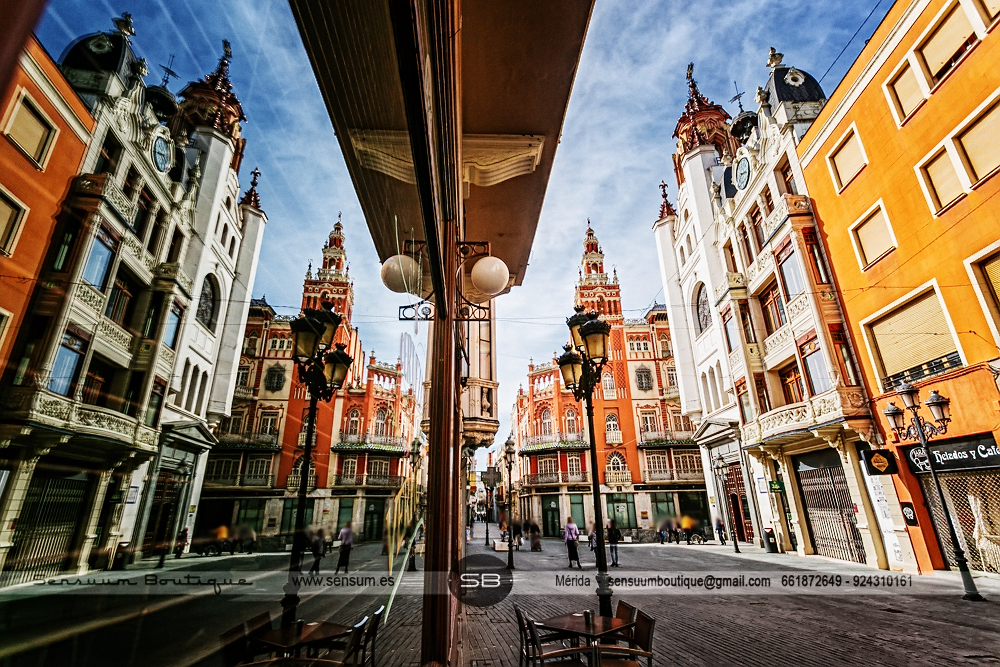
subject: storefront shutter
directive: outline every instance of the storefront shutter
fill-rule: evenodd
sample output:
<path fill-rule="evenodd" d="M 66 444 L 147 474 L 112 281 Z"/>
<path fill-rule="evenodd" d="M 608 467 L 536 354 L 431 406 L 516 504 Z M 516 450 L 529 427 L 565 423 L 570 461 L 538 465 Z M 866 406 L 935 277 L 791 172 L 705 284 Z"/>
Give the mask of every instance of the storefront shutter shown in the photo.
<path fill-rule="evenodd" d="M 925 171 L 931 183 L 932 188 L 937 199 L 937 208 L 942 208 L 960 196 L 963 190 L 950 157 L 947 152 L 942 152 L 925 166 Z"/>
<path fill-rule="evenodd" d="M 875 213 L 854 230 L 863 256 L 863 262 L 867 265 L 887 252 L 894 244 L 889 231 L 888 223 L 881 208 L 878 208 Z"/>
<path fill-rule="evenodd" d="M 958 3 L 956 6 L 920 50 L 931 74 L 936 75 L 953 56 L 957 53 L 960 47 L 975 33 L 966 14 Z"/>
<path fill-rule="evenodd" d="M 870 328 L 875 340 L 878 354 L 881 358 L 885 376 L 889 376 L 955 352 L 957 348 L 949 329 L 936 294 L 932 291 L 904 305 L 872 324 Z"/>
<path fill-rule="evenodd" d="M 832 157 L 841 187 L 853 178 L 861 169 L 866 164 L 862 152 L 860 142 L 856 134 L 852 133 Z"/>
<path fill-rule="evenodd" d="M 892 84 L 892 88 L 896 97 L 903 117 L 908 116 L 924 98 L 916 77 L 911 67 L 907 66 Z"/>
<path fill-rule="evenodd" d="M 1000 121 L 1000 102 L 977 120 L 974 125 L 964 132 L 960 137 L 960 142 L 968 158 L 974 172 L 976 182 L 1000 166 L 1000 144 L 997 140 L 995 134 L 997 125 Z"/>

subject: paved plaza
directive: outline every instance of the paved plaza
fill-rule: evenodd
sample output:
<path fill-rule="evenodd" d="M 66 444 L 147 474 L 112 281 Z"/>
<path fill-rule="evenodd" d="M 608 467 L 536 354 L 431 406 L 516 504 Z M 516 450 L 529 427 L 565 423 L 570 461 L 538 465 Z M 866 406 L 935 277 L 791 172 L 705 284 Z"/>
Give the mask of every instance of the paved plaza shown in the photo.
<path fill-rule="evenodd" d="M 684 592 L 634 589 L 614 596 L 631 602 L 656 618 L 654 638 L 655 665 L 801 665 L 877 664 L 894 665 L 983 665 L 1000 663 L 1000 579 L 977 579 L 989 603 L 962 602 L 960 581 L 953 573 L 939 573 L 934 577 L 919 577 L 915 589 L 867 594 L 803 594 Z M 279 599 L 232 595 L 161 596 L 142 599 L 119 596 L 48 595 L 0 601 L 0 666 L 42 665 L 196 665 L 208 667 L 223 666 L 218 636 L 241 621 L 264 611 L 279 615 Z M 490 608 L 463 607 L 460 616 L 460 666 L 514 667 L 517 663 L 518 640 L 512 605 L 516 604 L 538 619 L 597 606 L 593 586 L 556 593 L 543 589 L 541 583 L 569 573 L 562 543 L 544 539 L 543 552 L 517 551 L 514 587 L 508 599 Z M 788 574 L 818 573 L 866 576 L 879 572 L 826 559 L 772 554 L 744 545 L 742 555 L 720 545 L 674 545 L 622 545 L 616 576 L 625 577 L 649 573 Z M 378 641 L 378 665 L 407 666 L 419 664 L 422 573 L 405 575 Z M 388 600 L 382 588 L 379 593 L 304 595 L 298 614 L 305 619 L 353 623 Z M 194 557 L 167 561 L 167 574 L 225 570 L 282 581 L 286 554 L 259 554 L 210 559 Z M 354 573 L 385 573 L 386 561 L 378 545 L 366 544 L 356 548 Z M 583 569 L 571 572 L 592 579 L 596 571 L 593 554 L 584 546 L 581 550 Z M 469 554 L 492 553 L 484 545 L 482 525 L 477 525 L 477 538 L 469 544 Z M 127 574 L 138 575 L 155 562 L 149 560 Z"/>

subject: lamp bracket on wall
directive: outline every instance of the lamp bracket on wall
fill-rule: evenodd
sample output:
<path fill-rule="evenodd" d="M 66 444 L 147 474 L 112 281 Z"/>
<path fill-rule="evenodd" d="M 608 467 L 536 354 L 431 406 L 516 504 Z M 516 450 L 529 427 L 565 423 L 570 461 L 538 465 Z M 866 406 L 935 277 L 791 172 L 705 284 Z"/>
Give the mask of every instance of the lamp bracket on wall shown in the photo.
<path fill-rule="evenodd" d="M 491 320 L 491 310 L 489 300 L 484 304 L 477 304 L 466 298 L 461 289 L 457 289 L 457 302 L 456 321 L 472 321 L 487 322 Z M 459 278 L 467 261 L 479 259 L 490 255 L 490 243 L 483 241 L 475 242 L 461 242 L 457 245 L 458 265 L 455 284 L 459 284 Z M 398 319 L 402 321 L 428 321 L 434 319 L 436 310 L 433 300 L 428 299 L 412 304 L 399 306 Z M 422 252 L 426 244 L 424 241 L 406 240 L 403 247 L 403 254 L 414 256 Z"/>

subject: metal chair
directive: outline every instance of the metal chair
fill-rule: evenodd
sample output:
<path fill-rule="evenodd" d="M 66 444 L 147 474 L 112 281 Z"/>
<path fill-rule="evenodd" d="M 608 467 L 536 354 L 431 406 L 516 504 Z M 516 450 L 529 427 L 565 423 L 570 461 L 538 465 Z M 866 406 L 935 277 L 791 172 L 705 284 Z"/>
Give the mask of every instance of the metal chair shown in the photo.
<path fill-rule="evenodd" d="M 600 646 L 600 667 L 640 667 L 640 659 L 646 657 L 647 667 L 653 667 L 652 641 L 655 619 L 641 611 L 636 610 L 633 638 L 628 648 L 616 646 Z"/>
<path fill-rule="evenodd" d="M 363 666 L 363 662 L 359 662 L 364 634 L 365 629 L 370 617 L 365 616 L 361 621 L 354 625 L 343 648 L 341 656 L 336 660 L 330 662 L 342 665 L 350 664 L 356 667 Z M 329 660 L 329 658 L 324 657 L 324 660 Z"/>
<path fill-rule="evenodd" d="M 533 664 L 535 659 L 533 649 L 528 632 L 525 617 L 517 605 L 513 605 L 516 616 L 519 634 L 520 643 L 519 654 L 519 667 Z M 563 633 L 555 632 L 538 635 L 542 645 L 557 643 L 563 647 L 562 640 L 566 638 Z"/>
<path fill-rule="evenodd" d="M 551 667 L 588 667 L 589 661 L 584 659 L 592 655 L 595 648 L 588 646 L 581 646 L 557 648 L 545 651 L 546 644 L 541 640 L 536 623 L 533 618 L 526 618 L 526 628 L 531 654 L 531 660 L 540 667 L 547 665 Z"/>
<path fill-rule="evenodd" d="M 376 667 L 376 657 L 375 648 L 377 635 L 382 616 L 385 610 L 385 605 L 381 605 L 374 613 L 365 633 L 363 638 L 361 650 L 361 665 L 364 667 L 367 663 L 367 658 L 370 645 L 372 667 Z"/>
<path fill-rule="evenodd" d="M 636 619 L 637 608 L 628 603 L 619 599 L 615 615 L 616 618 L 629 622 L 634 622 Z M 619 642 L 624 641 L 628 643 L 630 647 L 635 647 L 632 645 L 634 632 L 634 628 L 626 628 L 607 637 L 604 641 L 611 642 L 617 645 Z"/>

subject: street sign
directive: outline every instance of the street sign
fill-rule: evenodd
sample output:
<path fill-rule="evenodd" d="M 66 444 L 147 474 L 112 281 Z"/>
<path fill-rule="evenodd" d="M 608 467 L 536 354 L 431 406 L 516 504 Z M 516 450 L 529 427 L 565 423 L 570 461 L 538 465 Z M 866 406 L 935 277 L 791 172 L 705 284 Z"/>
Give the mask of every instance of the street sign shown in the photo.
<path fill-rule="evenodd" d="M 495 467 L 488 467 L 486 472 L 482 474 L 481 479 L 485 486 L 489 488 L 496 488 L 496 487 L 500 481 L 500 476 Z"/>

